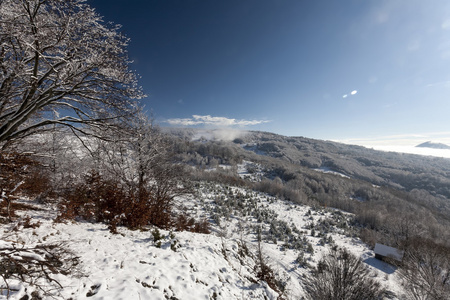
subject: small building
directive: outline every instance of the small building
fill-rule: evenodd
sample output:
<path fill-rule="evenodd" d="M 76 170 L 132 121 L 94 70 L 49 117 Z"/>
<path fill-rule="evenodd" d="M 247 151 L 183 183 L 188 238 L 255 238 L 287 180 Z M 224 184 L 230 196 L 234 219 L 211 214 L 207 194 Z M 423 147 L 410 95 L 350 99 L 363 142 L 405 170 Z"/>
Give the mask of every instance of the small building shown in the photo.
<path fill-rule="evenodd" d="M 390 247 L 382 244 L 376 243 L 374 250 L 375 254 L 375 258 L 379 259 L 380 260 L 386 260 L 386 258 L 391 259 L 392 259 L 398 262 L 402 262 L 404 251 L 400 250 L 396 248 Z"/>

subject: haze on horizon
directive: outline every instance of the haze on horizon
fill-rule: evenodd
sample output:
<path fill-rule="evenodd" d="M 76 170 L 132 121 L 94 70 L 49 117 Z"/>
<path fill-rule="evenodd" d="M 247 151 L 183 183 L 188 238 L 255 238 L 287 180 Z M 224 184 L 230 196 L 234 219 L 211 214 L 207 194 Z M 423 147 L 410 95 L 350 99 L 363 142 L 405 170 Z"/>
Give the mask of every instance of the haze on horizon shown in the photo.
<path fill-rule="evenodd" d="M 142 77 L 140 82 L 149 96 L 143 101 L 161 126 L 186 126 L 206 128 L 230 128 L 268 131 L 290 136 L 302 136 L 319 139 L 348 142 L 367 146 L 389 144 L 399 146 L 409 143 L 410 147 L 429 140 L 450 144 L 450 100 L 450 1 L 436 0 L 432 3 L 418 0 L 345 0 L 341 1 L 251 0 L 210 1 L 206 0 L 127 1 L 111 0 L 87 0 L 105 20 L 123 25 L 122 30 L 131 40 L 129 51 L 134 63 L 133 67 Z"/>

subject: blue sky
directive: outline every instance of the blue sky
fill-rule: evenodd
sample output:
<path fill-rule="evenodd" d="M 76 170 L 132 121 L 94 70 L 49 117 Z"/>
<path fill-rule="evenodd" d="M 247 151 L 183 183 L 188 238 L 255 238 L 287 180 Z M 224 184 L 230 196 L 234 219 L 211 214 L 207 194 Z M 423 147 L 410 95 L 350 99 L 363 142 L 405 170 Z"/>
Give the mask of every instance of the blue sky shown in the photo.
<path fill-rule="evenodd" d="M 286 135 L 324 139 L 353 141 L 415 138 L 419 141 L 430 139 L 442 142 L 450 142 L 450 2 L 446 0 L 425 1 L 421 0 L 309 0 L 87 0 L 106 20 L 123 25 L 122 30 L 131 40 L 129 48 L 130 57 L 136 62 L 132 66 L 142 77 L 140 83 L 148 96 L 144 102 L 162 126 L 229 127 L 268 131 Z"/>

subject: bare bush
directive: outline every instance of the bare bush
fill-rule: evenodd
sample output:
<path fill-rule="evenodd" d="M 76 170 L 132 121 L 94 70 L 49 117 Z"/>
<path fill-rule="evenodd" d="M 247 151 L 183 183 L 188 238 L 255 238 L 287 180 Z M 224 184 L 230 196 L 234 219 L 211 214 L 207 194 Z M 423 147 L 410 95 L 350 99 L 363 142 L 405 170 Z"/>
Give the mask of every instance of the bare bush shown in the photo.
<path fill-rule="evenodd" d="M 340 300 L 381 299 L 385 291 L 378 282 L 368 277 L 369 272 L 361 260 L 349 252 L 345 249 L 341 249 L 333 248 L 328 255 L 321 259 L 316 268 L 313 269 L 311 275 L 305 279 L 304 284 L 305 289 L 308 299 L 334 300 L 338 299 Z"/>
<path fill-rule="evenodd" d="M 174 222 L 174 226 L 177 231 L 187 231 L 199 233 L 209 234 L 210 232 L 210 224 L 207 219 L 202 219 L 198 221 L 193 218 L 194 217 L 190 217 L 185 213 L 179 213 Z"/>
<path fill-rule="evenodd" d="M 117 226 L 125 226 L 132 229 L 141 228 L 149 224 L 164 228 L 168 228 L 177 225 L 177 221 L 174 216 L 173 209 L 175 205 L 174 200 L 174 186 L 177 182 L 170 182 L 174 179 L 164 172 L 170 172 L 169 168 L 162 171 L 167 177 L 161 176 L 154 185 L 149 188 L 144 186 L 139 190 L 130 189 L 125 186 L 118 180 L 104 178 L 97 171 L 93 170 L 85 176 L 85 181 L 75 185 L 72 189 L 67 190 L 59 205 L 60 215 L 57 220 L 82 218 L 86 220 L 97 222 L 103 222 L 109 225 L 110 230 L 115 233 Z M 179 228 L 193 227 L 190 229 L 205 232 L 209 231 L 204 222 L 194 222 L 190 227 L 178 221 Z"/>
<path fill-rule="evenodd" d="M 34 299 L 42 299 L 39 295 L 50 297 L 54 297 L 63 287 L 57 280 L 57 274 L 76 276 L 81 275 L 81 272 L 76 268 L 79 263 L 79 259 L 62 244 L 43 244 L 33 247 L 27 247 L 24 245 L 20 245 L 13 243 L 3 243 L 7 245 L 0 248 L 0 277 L 2 281 L 0 284 L 0 289 L 5 292 L 8 298 L 13 293 L 17 291 L 14 282 L 18 281 L 30 285 L 34 290 L 31 294 Z"/>
<path fill-rule="evenodd" d="M 424 300 L 442 300 L 447 299 L 450 294 L 450 247 L 426 239 L 420 238 L 409 239 L 406 247 L 403 262 L 400 272 L 403 279 L 403 283 L 409 299 Z"/>
<path fill-rule="evenodd" d="M 134 195 L 127 192 L 117 181 L 104 179 L 97 171 L 91 171 L 85 178 L 85 182 L 75 185 L 73 189 L 67 191 L 59 205 L 60 213 L 59 220 L 66 219 L 74 219 L 78 217 L 88 220 L 98 222 L 104 222 L 110 226 L 111 231 L 115 232 L 118 225 L 123 225 L 132 228 L 138 228 L 151 223 L 150 214 L 151 208 L 145 201 L 141 201 Z"/>

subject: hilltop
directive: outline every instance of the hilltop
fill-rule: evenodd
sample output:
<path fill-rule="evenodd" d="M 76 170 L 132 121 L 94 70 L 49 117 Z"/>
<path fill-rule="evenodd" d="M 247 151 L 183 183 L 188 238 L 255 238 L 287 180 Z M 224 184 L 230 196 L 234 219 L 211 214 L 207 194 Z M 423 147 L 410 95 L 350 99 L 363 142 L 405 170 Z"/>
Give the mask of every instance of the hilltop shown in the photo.
<path fill-rule="evenodd" d="M 447 145 L 442 143 L 436 143 L 429 141 L 422 143 L 416 146 L 417 147 L 429 148 L 438 149 L 450 149 L 450 146 Z"/>

